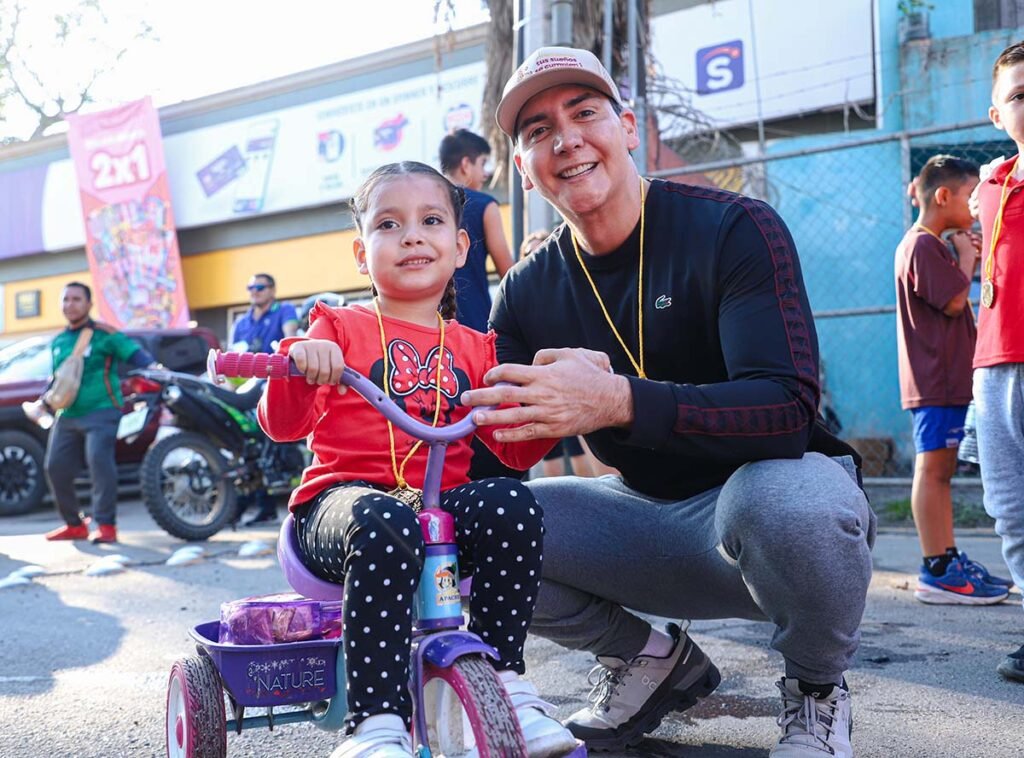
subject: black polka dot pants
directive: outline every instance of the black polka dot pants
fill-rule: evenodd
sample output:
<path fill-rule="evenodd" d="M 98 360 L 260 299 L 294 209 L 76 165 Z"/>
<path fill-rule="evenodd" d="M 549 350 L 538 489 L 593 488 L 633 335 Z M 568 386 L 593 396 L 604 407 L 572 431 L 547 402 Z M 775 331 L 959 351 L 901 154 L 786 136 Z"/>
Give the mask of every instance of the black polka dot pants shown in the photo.
<path fill-rule="evenodd" d="M 337 485 L 296 510 L 296 530 L 304 563 L 319 578 L 344 584 L 344 647 L 346 658 L 348 712 L 345 730 L 350 731 L 366 717 L 389 712 L 403 717 L 407 727 L 411 725 L 411 703 L 407 689 L 412 621 L 411 610 L 425 555 L 423 537 L 414 512 L 408 506 L 363 482 Z M 469 628 L 498 650 L 500 659 L 495 668 L 523 671 L 522 650 L 539 587 L 543 533 L 541 509 L 522 483 L 513 479 L 480 480 L 442 493 L 442 508 L 454 516 L 461 575 L 474 575 Z"/>
<path fill-rule="evenodd" d="M 540 584 L 543 543 L 543 513 L 533 496 L 522 482 L 508 477 L 479 480 L 442 492 L 441 507 L 455 518 L 460 576 L 472 576 L 469 629 L 498 650 L 500 658 L 494 666 L 499 670 L 509 669 L 524 673 L 523 648 Z"/>
<path fill-rule="evenodd" d="M 408 692 L 408 669 L 412 622 L 411 609 L 425 554 L 423 537 L 414 512 L 402 502 L 360 482 L 332 487 L 296 512 L 296 528 L 304 563 L 317 577 L 344 585 L 344 619 L 343 644 L 346 657 L 347 732 L 368 716 L 386 713 L 400 715 L 409 727 L 411 723 L 411 704 Z"/>

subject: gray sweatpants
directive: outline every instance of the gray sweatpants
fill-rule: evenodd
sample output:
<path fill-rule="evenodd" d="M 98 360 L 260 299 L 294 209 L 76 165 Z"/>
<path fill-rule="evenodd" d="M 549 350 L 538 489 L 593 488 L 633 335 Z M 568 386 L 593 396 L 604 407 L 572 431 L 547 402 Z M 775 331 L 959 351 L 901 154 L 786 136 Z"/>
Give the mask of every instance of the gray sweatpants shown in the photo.
<path fill-rule="evenodd" d="M 1015 363 L 975 369 L 973 390 L 975 399 L 979 460 L 984 493 L 984 508 L 995 521 L 995 531 L 1001 536 L 1004 559 L 1017 586 L 1024 586 L 1024 480 L 1024 364 Z"/>
<path fill-rule="evenodd" d="M 786 675 L 815 683 L 839 683 L 855 652 L 871 571 L 870 548 L 874 541 L 875 517 L 856 482 L 853 461 L 809 453 L 799 460 L 770 460 L 745 464 L 723 486 L 680 502 L 651 499 L 625 486 L 619 477 L 607 476 L 596 479 L 565 477 L 539 479 L 528 483 L 545 513 L 546 538 L 542 586 L 530 631 L 570 648 L 629 659 L 641 650 L 647 641 L 651 626 L 624 608 L 662 616 L 693 619 L 742 618 L 775 622 L 772 646 L 785 657 Z"/>
<path fill-rule="evenodd" d="M 88 468 L 92 483 L 92 518 L 99 524 L 115 525 L 118 477 L 115 456 L 116 433 L 121 415 L 120 408 L 108 408 L 94 411 L 83 416 L 71 418 L 59 414 L 50 434 L 44 461 L 45 472 L 59 512 L 67 524 L 76 525 L 81 524 L 78 499 L 73 481 L 85 464 Z"/>

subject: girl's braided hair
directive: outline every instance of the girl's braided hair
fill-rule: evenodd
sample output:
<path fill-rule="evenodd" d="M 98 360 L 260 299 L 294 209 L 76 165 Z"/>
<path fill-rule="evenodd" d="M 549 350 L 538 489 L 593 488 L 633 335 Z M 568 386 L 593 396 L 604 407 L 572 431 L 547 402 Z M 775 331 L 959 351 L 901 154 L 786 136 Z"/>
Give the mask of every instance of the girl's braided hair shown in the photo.
<path fill-rule="evenodd" d="M 386 181 L 416 174 L 427 176 L 438 182 L 446 192 L 451 203 L 456 227 L 461 226 L 466 199 L 465 191 L 450 181 L 442 174 L 430 166 L 416 161 L 402 161 L 381 166 L 371 173 L 351 198 L 350 206 L 356 225 L 361 231 L 362 221 L 373 193 L 379 185 Z M 439 307 L 439 311 L 444 319 L 454 318 L 456 314 L 456 286 L 454 277 L 448 282 Z M 371 280 L 370 289 L 371 295 L 377 297 L 377 292 Z"/>

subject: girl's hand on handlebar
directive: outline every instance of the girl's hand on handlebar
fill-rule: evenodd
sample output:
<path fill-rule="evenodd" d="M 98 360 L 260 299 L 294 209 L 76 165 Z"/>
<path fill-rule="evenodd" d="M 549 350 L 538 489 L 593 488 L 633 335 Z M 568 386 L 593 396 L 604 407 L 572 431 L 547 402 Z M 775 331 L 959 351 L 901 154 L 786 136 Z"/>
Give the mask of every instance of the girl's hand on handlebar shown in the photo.
<path fill-rule="evenodd" d="M 337 385 L 339 394 L 347 392 L 347 386 L 339 382 L 345 366 L 341 347 L 333 340 L 307 339 L 292 344 L 288 354 L 298 370 L 304 375 L 308 384 L 325 385 Z"/>

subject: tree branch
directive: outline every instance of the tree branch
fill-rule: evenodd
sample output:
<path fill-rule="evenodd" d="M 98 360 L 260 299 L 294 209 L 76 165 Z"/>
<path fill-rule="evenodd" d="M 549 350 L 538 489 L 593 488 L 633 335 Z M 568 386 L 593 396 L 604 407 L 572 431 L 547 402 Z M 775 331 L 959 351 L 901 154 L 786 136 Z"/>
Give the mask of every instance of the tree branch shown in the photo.
<path fill-rule="evenodd" d="M 102 7 L 102 0 L 80 0 L 67 12 L 49 16 L 50 29 L 59 47 L 74 45 L 78 42 L 84 42 L 103 55 L 103 61 L 92 68 L 78 71 L 79 80 L 63 89 L 57 83 L 45 81 L 33 64 L 32 45 L 18 46 L 18 34 L 23 19 L 21 3 L 15 2 L 9 9 L 5 0 L 0 0 L 0 19 L 3 23 L 0 39 L 0 114 L 5 101 L 14 98 L 37 118 L 37 122 L 29 140 L 44 135 L 48 129 L 93 100 L 92 92 L 99 79 L 117 66 L 138 40 L 155 38 L 152 27 L 144 21 L 139 22 L 128 44 L 110 45 L 100 30 L 106 30 L 108 18 Z M 52 56 L 53 52 L 48 49 L 44 54 Z"/>

